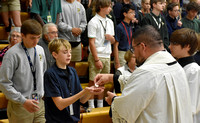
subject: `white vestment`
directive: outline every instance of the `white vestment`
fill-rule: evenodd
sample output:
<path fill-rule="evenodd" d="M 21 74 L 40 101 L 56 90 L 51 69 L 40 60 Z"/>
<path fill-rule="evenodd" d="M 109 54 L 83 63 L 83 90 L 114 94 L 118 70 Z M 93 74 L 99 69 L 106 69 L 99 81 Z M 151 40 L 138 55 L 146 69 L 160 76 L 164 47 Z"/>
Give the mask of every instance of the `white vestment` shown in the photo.
<path fill-rule="evenodd" d="M 194 63 L 187 64 L 187 65 L 183 67 L 185 71 L 186 75 L 187 76 L 190 90 L 191 99 L 192 109 L 193 116 L 194 120 L 193 118 L 194 123 L 200 123 L 200 67 L 197 63 L 193 62 Z"/>
<path fill-rule="evenodd" d="M 170 54 L 166 51 L 159 51 L 150 56 L 144 63 L 144 64 L 136 69 L 132 74 L 127 82 L 124 86 L 124 90 L 122 91 L 122 95 L 114 99 L 111 106 L 112 110 L 112 117 L 113 123 L 173 123 L 192 123 L 192 114 L 189 88 L 187 80 L 186 75 L 183 69 Z"/>

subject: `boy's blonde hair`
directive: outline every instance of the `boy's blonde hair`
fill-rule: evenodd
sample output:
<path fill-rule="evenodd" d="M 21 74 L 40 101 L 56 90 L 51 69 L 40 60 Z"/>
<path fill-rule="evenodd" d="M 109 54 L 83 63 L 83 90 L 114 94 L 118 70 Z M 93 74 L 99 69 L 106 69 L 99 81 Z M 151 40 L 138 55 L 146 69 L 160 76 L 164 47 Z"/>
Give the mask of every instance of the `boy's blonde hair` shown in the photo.
<path fill-rule="evenodd" d="M 66 40 L 62 39 L 55 39 L 51 41 L 48 45 L 49 50 L 52 55 L 52 52 L 58 53 L 58 51 L 59 51 L 61 46 L 63 46 L 68 50 L 72 49 L 71 48 L 71 44 Z"/>
<path fill-rule="evenodd" d="M 133 53 L 129 50 L 127 51 L 126 52 L 124 56 L 125 61 L 126 59 L 126 62 L 129 62 L 131 60 Z"/>

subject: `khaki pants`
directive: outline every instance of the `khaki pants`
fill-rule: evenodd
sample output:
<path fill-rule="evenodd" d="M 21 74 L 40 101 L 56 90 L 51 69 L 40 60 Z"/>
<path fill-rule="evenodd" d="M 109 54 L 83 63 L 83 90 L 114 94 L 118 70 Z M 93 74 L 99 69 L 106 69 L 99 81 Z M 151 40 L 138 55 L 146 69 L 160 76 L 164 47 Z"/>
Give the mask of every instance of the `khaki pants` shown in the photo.
<path fill-rule="evenodd" d="M 102 69 L 98 69 L 95 67 L 95 63 L 94 58 L 90 52 L 88 59 L 89 67 L 89 80 L 94 81 L 95 76 L 100 73 L 110 73 L 110 58 L 103 58 L 99 57 L 99 59 L 102 63 L 103 64 L 103 68 Z"/>
<path fill-rule="evenodd" d="M 44 106 L 44 102 L 41 98 L 40 101 L 40 103 L 38 104 L 40 108 L 40 110 L 34 113 L 31 113 L 26 110 L 23 106 L 23 105 L 11 102 L 12 101 L 8 101 L 7 112 L 8 117 L 9 121 L 9 123 L 45 123 L 45 121 L 46 121 L 44 116 L 45 114 Z"/>
<path fill-rule="evenodd" d="M 121 67 L 125 65 L 126 63 L 126 59 L 125 61 L 124 56 L 126 52 L 127 51 L 118 51 L 118 55 L 120 66 Z"/>
<path fill-rule="evenodd" d="M 82 59 L 82 50 L 81 43 L 76 47 L 72 48 L 72 50 L 71 57 L 72 55 L 71 60 L 72 62 L 79 61 L 83 60 Z"/>

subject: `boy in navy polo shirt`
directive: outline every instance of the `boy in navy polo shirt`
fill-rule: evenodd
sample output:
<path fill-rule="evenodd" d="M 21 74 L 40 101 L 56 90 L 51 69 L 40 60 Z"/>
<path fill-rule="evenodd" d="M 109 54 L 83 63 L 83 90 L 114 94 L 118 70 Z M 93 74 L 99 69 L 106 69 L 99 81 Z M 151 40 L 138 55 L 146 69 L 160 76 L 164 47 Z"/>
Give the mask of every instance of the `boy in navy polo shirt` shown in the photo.
<path fill-rule="evenodd" d="M 129 4 L 125 4 L 122 9 L 121 12 L 121 16 L 123 17 L 123 21 L 117 25 L 116 30 L 116 32 L 115 36 L 116 42 L 114 44 L 114 53 L 115 67 L 116 69 L 124 65 L 126 62 L 124 58 L 126 51 L 130 49 L 132 39 L 132 35 L 133 31 L 131 26 L 129 25 L 131 21 L 135 18 L 135 9 L 133 5 Z"/>
<path fill-rule="evenodd" d="M 76 70 L 72 67 L 68 66 L 70 62 L 71 58 L 71 47 L 70 43 L 66 40 L 62 39 L 55 39 L 49 43 L 49 49 L 52 55 L 55 59 L 56 61 L 54 65 L 45 72 L 44 79 L 44 88 L 45 94 L 44 98 L 45 102 L 45 114 L 46 122 L 49 123 L 58 122 L 73 123 L 77 123 L 80 119 L 80 102 L 84 103 L 94 94 L 98 94 L 103 92 L 105 88 L 98 87 L 98 88 L 93 86 L 91 87 L 86 87 L 86 88 L 82 90 Z"/>

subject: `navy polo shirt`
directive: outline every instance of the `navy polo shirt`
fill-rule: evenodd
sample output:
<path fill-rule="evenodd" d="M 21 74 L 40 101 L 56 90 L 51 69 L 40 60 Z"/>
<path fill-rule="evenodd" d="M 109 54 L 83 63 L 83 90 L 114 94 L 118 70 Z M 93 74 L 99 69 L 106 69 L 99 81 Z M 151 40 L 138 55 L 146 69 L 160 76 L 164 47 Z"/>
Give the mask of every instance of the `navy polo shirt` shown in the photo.
<path fill-rule="evenodd" d="M 167 14 L 166 20 L 168 31 L 168 36 L 169 34 L 169 38 L 173 32 L 178 29 L 181 29 L 183 27 L 180 27 L 177 25 L 178 21 L 175 17 L 174 19 L 172 18 L 168 15 Z"/>
<path fill-rule="evenodd" d="M 82 90 L 78 76 L 75 69 L 71 67 L 67 67 L 67 69 L 65 70 L 58 68 L 56 64 L 55 64 L 47 70 L 44 75 L 44 87 L 45 95 L 44 93 L 45 109 L 45 114 L 46 122 L 49 123 L 53 123 L 57 122 L 64 123 L 74 123 L 79 121 L 80 119 L 80 100 L 78 100 L 74 103 L 73 104 L 74 115 L 70 115 L 70 113 L 69 106 L 64 109 L 61 111 L 58 109 L 52 99 L 52 97 L 57 97 L 61 96 L 62 98 L 66 98 L 70 97 L 70 89 L 72 93 L 72 95 L 74 95 L 78 93 Z"/>
<path fill-rule="evenodd" d="M 133 30 L 131 26 L 127 23 L 123 21 L 122 21 L 124 24 L 126 28 L 126 31 L 122 23 L 119 23 L 116 28 L 115 37 L 116 41 L 120 42 L 119 43 L 119 46 L 118 47 L 119 51 L 126 51 L 130 49 L 131 43 L 129 46 L 129 41 L 132 43 L 131 30 L 132 32 L 132 36 L 133 34 Z M 127 34 L 128 32 L 129 40 L 128 42 L 128 40 Z M 126 32 L 127 29 L 127 33 Z M 131 40 L 130 38 L 131 36 Z"/>

